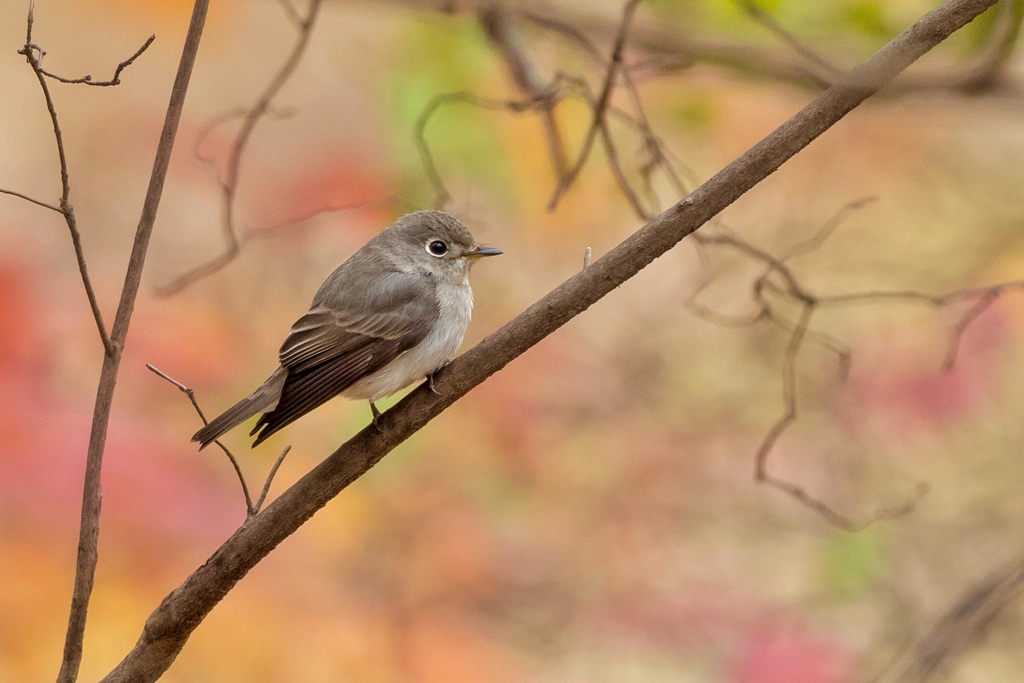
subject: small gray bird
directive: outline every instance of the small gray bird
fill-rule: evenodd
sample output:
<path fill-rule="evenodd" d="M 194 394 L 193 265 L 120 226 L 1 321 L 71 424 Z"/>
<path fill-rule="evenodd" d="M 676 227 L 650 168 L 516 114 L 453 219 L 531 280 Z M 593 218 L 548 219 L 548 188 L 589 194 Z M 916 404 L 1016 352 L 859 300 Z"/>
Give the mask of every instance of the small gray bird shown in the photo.
<path fill-rule="evenodd" d="M 288 424 L 336 396 L 369 400 L 375 425 L 381 414 L 373 403 L 425 377 L 433 390 L 433 374 L 452 359 L 463 339 L 471 317 L 474 297 L 468 280 L 471 267 L 478 258 L 503 253 L 498 249 L 477 245 L 469 231 L 455 218 L 441 211 L 419 211 L 405 215 L 357 251 L 328 277 L 314 297 L 310 310 L 294 324 L 279 353 L 281 366 L 255 391 L 206 425 L 191 438 L 203 447 L 257 413 L 264 412 L 249 435 L 258 433 L 254 447 Z"/>

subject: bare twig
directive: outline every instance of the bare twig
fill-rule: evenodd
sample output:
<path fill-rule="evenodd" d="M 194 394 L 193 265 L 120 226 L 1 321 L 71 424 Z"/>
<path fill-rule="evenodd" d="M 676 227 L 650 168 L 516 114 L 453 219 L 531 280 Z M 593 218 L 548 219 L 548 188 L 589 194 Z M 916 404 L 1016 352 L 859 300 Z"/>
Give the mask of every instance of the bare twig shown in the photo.
<path fill-rule="evenodd" d="M 211 167 L 216 183 L 223 188 L 225 181 L 221 176 L 216 164 L 216 157 L 203 154 L 202 147 L 214 130 L 228 123 L 245 117 L 249 110 L 243 107 L 235 107 L 216 116 L 207 122 L 200 128 L 193 144 L 193 157 Z M 266 119 L 285 120 L 295 115 L 296 110 L 291 107 L 281 109 L 269 107 L 264 115 Z"/>
<path fill-rule="evenodd" d="M 474 387 L 626 281 L 693 232 L 782 165 L 915 60 L 993 4 L 996 0 L 947 0 L 881 49 L 870 61 L 852 71 L 853 86 L 844 83 L 828 89 L 788 121 L 685 198 L 603 256 L 532 305 L 529 309 L 437 373 L 440 395 L 421 385 L 380 418 L 379 427 L 368 427 L 348 441 L 233 534 L 206 562 L 165 598 L 148 619 L 136 646 L 105 679 L 105 683 L 146 683 L 156 680 L 171 664 L 197 626 L 249 570 L 349 484 L 368 471 L 379 460 Z"/>
<path fill-rule="evenodd" d="M 815 305 L 819 299 L 802 286 L 794 273 L 786 264 L 763 249 L 751 244 L 732 234 L 719 234 L 701 234 L 699 240 L 704 246 L 717 245 L 727 246 L 745 255 L 755 261 L 761 262 L 765 267 L 765 273 L 754 282 L 755 291 L 764 285 L 767 275 L 775 274 L 782 279 L 783 283 L 782 289 L 784 294 L 791 297 L 802 304 Z"/>
<path fill-rule="evenodd" d="M 470 92 L 461 92 L 438 94 L 428 102 L 421 113 L 414 128 L 414 140 L 419 152 L 424 171 L 435 193 L 434 208 L 442 208 L 452 199 L 435 162 L 434 157 L 426 138 L 426 128 L 438 110 L 447 105 L 458 103 L 468 104 L 481 109 L 493 111 L 507 111 L 515 113 L 544 109 L 549 106 L 548 94 L 541 97 L 531 97 L 521 100 L 506 100 L 483 97 Z"/>
<path fill-rule="evenodd" d="M 865 521 L 855 521 L 839 512 L 822 500 L 811 495 L 803 487 L 770 474 L 767 469 L 768 456 L 783 433 L 797 418 L 795 368 L 804 340 L 808 337 L 837 355 L 839 379 L 845 380 L 849 372 L 851 353 L 847 346 L 831 336 L 808 327 L 817 304 L 816 298 L 802 287 L 784 260 L 819 248 L 848 215 L 871 202 L 874 198 L 864 198 L 847 204 L 820 228 L 816 234 L 793 247 L 781 260 L 733 235 L 693 235 L 699 246 L 713 244 L 728 245 L 765 264 L 766 270 L 753 284 L 753 295 L 758 304 L 758 310 L 751 316 L 725 316 L 697 305 L 694 298 L 711 282 L 707 276 L 694 293 L 689 305 L 697 315 L 726 326 L 748 326 L 763 320 L 770 320 L 790 333 L 790 344 L 783 366 L 784 413 L 770 429 L 755 454 L 755 480 L 770 485 L 809 507 L 831 523 L 846 530 L 858 530 L 876 521 L 908 513 L 913 508 L 914 500 L 892 509 L 885 509 Z M 655 169 L 661 169 L 680 195 L 685 194 L 683 183 L 664 149 L 664 144 L 652 129 L 635 82 L 627 65 L 622 64 L 620 69 L 633 105 L 633 116 L 624 115 L 627 121 L 641 131 L 650 159 L 641 170 L 652 203 L 658 204 L 652 181 Z M 601 119 L 601 133 L 610 168 L 623 194 L 641 219 L 649 220 L 654 216 L 644 205 L 624 174 L 606 119 Z M 800 304 L 802 313 L 799 323 L 789 323 L 763 296 L 763 289 L 770 289 Z M 577 88 L 593 110 L 597 109 L 585 83 L 577 83 Z M 773 274 L 782 277 L 784 288 L 775 288 L 770 279 Z"/>
<path fill-rule="evenodd" d="M 79 271 L 95 323 L 108 358 L 114 355 L 115 348 L 106 327 L 88 271 L 81 239 L 73 206 L 70 201 L 70 187 L 68 166 L 62 133 L 53 100 L 45 78 L 46 74 L 41 65 L 41 61 L 44 51 L 32 42 L 32 34 L 34 22 L 34 7 L 30 5 L 27 19 L 26 44 L 17 52 L 25 57 L 36 76 L 43 94 L 52 125 L 59 158 L 62 191 L 59 208 L 11 191 L 4 192 L 19 197 L 45 208 L 56 209 L 65 219 L 71 237 Z M 152 37 L 147 44 L 128 60 L 118 67 L 117 73 L 133 61 L 152 41 Z"/>
<path fill-rule="evenodd" d="M 388 196 L 372 201 L 341 205 L 331 205 L 311 210 L 297 217 L 277 223 L 249 229 L 246 234 L 247 238 L 258 239 L 269 237 L 283 230 L 294 229 L 299 225 L 315 218 L 330 214 L 348 212 L 355 214 L 384 207 L 401 205 L 402 201 L 397 196 Z"/>
<path fill-rule="evenodd" d="M 289 445 L 283 449 L 281 453 L 275 461 L 269 472 L 260 495 L 254 507 L 251 508 L 251 517 L 259 513 L 266 499 L 273 481 L 277 473 L 285 458 L 291 450 L 291 446 Z"/>
<path fill-rule="evenodd" d="M 595 43 L 583 32 L 570 21 L 563 20 L 559 17 L 552 15 L 546 15 L 533 11 L 530 5 L 517 9 L 523 19 L 537 26 L 559 34 L 568 39 L 582 49 L 586 56 L 596 63 L 603 69 L 607 66 L 607 60 Z"/>
<path fill-rule="evenodd" d="M 686 196 L 688 190 L 676 169 L 675 162 L 679 162 L 670 153 L 661 139 L 655 134 L 647 116 L 638 88 L 628 65 L 622 64 L 621 71 L 633 109 L 633 114 L 629 114 L 609 105 L 608 111 L 634 128 L 642 135 L 648 159 L 639 169 L 648 200 L 654 209 L 648 210 L 642 205 L 637 194 L 630 188 L 623 188 L 627 183 L 614 150 L 606 141 L 605 148 L 609 156 L 613 173 L 628 200 L 640 218 L 647 220 L 661 209 L 661 203 L 655 190 L 653 180 L 654 172 L 660 169 L 669 181 L 678 197 Z M 607 121 L 603 135 L 609 135 Z"/>
<path fill-rule="evenodd" d="M 120 85 L 120 73 L 135 61 L 154 41 L 157 36 L 151 35 L 136 52 L 127 59 L 118 64 L 111 79 L 106 81 L 93 81 L 91 74 L 78 78 L 65 78 L 42 69 L 42 60 L 46 53 L 38 46 L 28 42 L 23 49 L 34 51 L 36 56 L 36 60 L 39 65 L 39 73 L 45 76 L 65 84 L 83 84 L 93 86 L 106 87 Z"/>
<path fill-rule="evenodd" d="M 549 203 L 548 210 L 554 210 L 561 196 L 575 181 L 585 164 L 597 134 L 604 129 L 605 115 L 623 58 L 624 51 L 633 17 L 641 0 L 628 0 L 625 6 L 602 88 L 594 108 L 592 120 L 576 162 L 561 179 Z"/>
<path fill-rule="evenodd" d="M 234 118 L 242 118 L 242 125 L 233 143 L 227 160 L 225 178 L 219 180 L 222 197 L 222 229 L 226 247 L 222 253 L 184 273 L 159 289 L 159 294 L 169 296 L 218 271 L 230 263 L 238 256 L 243 243 L 235 218 L 235 200 L 237 193 L 242 159 L 253 132 L 259 121 L 273 111 L 272 102 L 291 77 L 300 63 L 308 46 L 323 0 L 310 0 L 306 16 L 298 18 L 292 5 L 284 0 L 281 4 L 297 27 L 297 37 L 287 57 L 252 107 L 246 110 L 233 110 L 226 116 L 219 116 L 206 130 Z"/>
<path fill-rule="evenodd" d="M 827 87 L 830 83 L 808 72 L 803 62 L 788 55 L 757 47 L 698 39 L 680 34 L 676 31 L 668 32 L 649 25 L 639 24 L 633 28 L 631 46 L 647 56 L 637 66 L 647 66 L 642 70 L 663 74 L 688 68 L 700 62 L 718 65 L 745 74 L 818 87 Z M 562 36 L 582 49 L 585 55 L 603 69 L 607 67 L 607 61 L 590 36 L 594 34 L 613 38 L 621 26 L 620 20 L 612 23 L 588 13 L 574 12 L 573 6 L 545 7 L 529 4 L 517 10 L 524 20 Z"/>
<path fill-rule="evenodd" d="M 239 480 L 245 500 L 247 518 L 252 516 L 258 512 L 259 507 L 254 507 L 247 484 L 239 464 L 232 452 L 219 440 L 213 441 L 227 456 Z M 198 403 L 193 389 L 174 379 L 151 364 L 145 364 L 148 369 L 175 386 L 187 396 L 205 426 L 208 421 Z"/>
<path fill-rule="evenodd" d="M 591 264 L 592 260 L 592 248 L 588 246 L 584 252 L 583 265 L 584 269 L 588 268 Z"/>
<path fill-rule="evenodd" d="M 285 448 L 275 461 L 269 472 L 259 497 L 254 504 L 251 498 L 247 483 L 236 458 L 230 450 L 219 440 L 214 440 L 215 444 L 222 449 L 233 467 L 241 486 L 245 501 L 248 519 L 258 514 L 266 499 L 273 481 L 283 461 L 291 449 L 290 445 Z M 186 394 L 204 425 L 209 423 L 198 403 L 193 389 L 174 379 L 151 364 L 146 364 L 147 368 L 154 373 L 172 384 Z"/>
<path fill-rule="evenodd" d="M 525 95 L 543 101 L 544 105 L 540 110 L 549 152 L 556 177 L 556 182 L 561 183 L 568 172 L 568 163 L 561 128 L 555 113 L 557 85 L 544 83 L 525 53 L 511 24 L 510 13 L 504 5 L 497 4 L 482 7 L 479 13 L 481 23 L 488 37 L 500 52 L 518 89 Z"/>
<path fill-rule="evenodd" d="M 785 260 L 820 247 L 835 228 L 852 211 L 870 203 L 871 197 L 848 203 L 813 236 L 791 249 L 786 256 L 778 259 L 732 235 L 696 235 L 700 244 L 730 246 L 765 264 L 767 270 L 754 282 L 754 298 L 758 305 L 756 313 L 750 317 L 732 318 L 707 309 L 690 307 L 695 313 L 721 325 L 746 326 L 767 319 L 778 323 L 791 334 L 784 367 L 784 413 L 771 428 L 758 449 L 756 475 L 757 480 L 767 482 L 805 503 L 842 528 L 856 530 L 873 521 L 902 515 L 912 509 L 913 500 L 894 508 L 883 509 L 866 522 L 854 522 L 813 498 L 794 484 L 780 481 L 765 472 L 765 466 L 768 456 L 778 439 L 797 416 L 795 397 L 795 363 L 805 337 L 813 335 L 821 345 L 834 351 L 840 362 L 840 378 L 846 377 L 850 361 L 850 352 L 839 341 L 809 327 L 811 314 L 820 306 L 893 302 L 898 301 L 922 303 L 936 307 L 943 307 L 964 300 L 974 300 L 973 305 L 965 311 L 952 329 L 944 364 L 947 370 L 953 368 L 962 336 L 970 325 L 1004 292 L 1013 289 L 1024 289 L 1024 281 L 1011 281 L 986 287 L 957 289 L 942 295 L 933 295 L 916 291 L 873 291 L 833 295 L 818 295 L 806 290 L 786 264 Z M 800 303 L 803 312 L 799 322 L 789 324 L 760 293 L 766 289 Z M 768 278 L 771 274 L 778 274 L 783 279 L 783 286 L 774 285 Z M 706 286 L 706 280 L 698 288 L 698 292 Z M 919 489 L 917 498 L 924 492 Z"/>
<path fill-rule="evenodd" d="M 944 297 L 929 294 L 915 290 L 871 290 L 862 292 L 850 292 L 846 293 L 820 296 L 818 300 L 821 305 L 869 304 L 884 301 L 901 301 L 928 304 L 934 306 L 940 306 L 944 304 Z"/>
<path fill-rule="evenodd" d="M 687 34 L 674 27 L 670 29 L 655 24 L 638 22 L 631 31 L 630 47 L 644 56 L 633 66 L 636 73 L 668 74 L 700 64 L 716 66 L 735 74 L 816 89 L 826 88 L 840 80 L 823 68 L 809 69 L 808 55 L 791 53 L 794 47 L 780 50 Z M 904 75 L 888 89 L 889 94 L 903 94 L 934 91 L 970 96 L 982 93 L 1020 97 L 1022 87 L 1001 77 L 1019 39 L 1024 6 L 1017 0 L 1002 3 L 1003 13 L 985 43 L 958 68 L 954 65 L 926 67 Z M 604 68 L 607 64 L 594 40 L 613 39 L 622 24 L 618 19 L 612 21 L 598 13 L 585 11 L 583 3 L 540 4 L 536 3 L 510 3 L 509 8 L 515 15 L 536 26 L 561 36 L 581 48 L 587 58 Z M 447 11 L 473 12 L 494 0 L 462 0 L 444 6 Z M 436 3 L 425 0 L 386 0 L 390 3 L 436 10 Z M 835 56 L 816 55 L 832 65 L 842 60 Z"/>
<path fill-rule="evenodd" d="M 823 296 L 818 298 L 818 304 L 823 306 L 836 305 L 870 304 L 884 302 L 899 302 L 924 304 L 937 308 L 941 308 L 963 301 L 973 301 L 972 305 L 963 313 L 951 329 L 943 366 L 948 371 L 954 368 L 963 336 L 971 324 L 993 304 L 1003 293 L 1013 290 L 1024 290 L 1024 280 L 1016 280 L 983 287 L 956 289 L 941 295 L 935 295 L 913 290 L 903 290 L 889 291 L 880 290 Z"/>
<path fill-rule="evenodd" d="M 644 137 L 645 147 L 650 157 L 648 161 L 641 170 L 641 174 L 644 179 L 648 194 L 653 203 L 658 204 L 658 200 L 653 188 L 652 177 L 653 173 L 656 169 L 661 168 L 671 183 L 678 196 L 685 196 L 687 189 L 669 157 L 662 140 L 655 134 L 647 116 L 638 88 L 631 74 L 630 68 L 624 65 L 622 69 L 623 79 L 626 85 L 636 118 L 636 125 Z"/>
<path fill-rule="evenodd" d="M 600 119 L 599 129 L 601 144 L 607 157 L 609 168 L 616 184 L 639 218 L 646 221 L 652 219 L 657 213 L 644 206 L 632 184 L 627 176 L 608 122 L 608 118 L 605 116 Z M 558 82 L 566 84 L 570 90 L 586 102 L 592 113 L 597 113 L 599 105 L 585 80 L 568 76 L 564 74 L 558 74 Z M 606 114 L 616 114 L 634 126 L 641 127 L 640 123 L 633 118 L 616 111 L 609 104 L 605 110 Z M 626 66 L 622 65 L 621 70 L 626 73 Z"/>
<path fill-rule="evenodd" d="M 622 62 L 619 68 L 633 104 L 634 114 L 630 114 L 608 103 L 605 112 L 614 116 L 639 132 L 643 137 L 649 160 L 640 170 L 653 211 L 647 208 L 627 179 L 620 160 L 607 118 L 602 117 L 600 132 L 605 151 L 609 158 L 609 165 L 617 183 L 639 218 L 649 221 L 660 209 L 656 194 L 653 190 L 652 179 L 653 172 L 659 168 L 663 170 L 675 189 L 679 198 L 686 195 L 687 191 L 672 162 L 671 156 L 658 136 L 654 133 L 647 117 L 635 82 L 631 75 L 629 66 Z M 591 109 L 592 115 L 597 112 L 598 106 L 585 80 L 560 73 L 557 82 L 566 83 Z M 599 58 L 603 65 L 604 60 Z"/>
<path fill-rule="evenodd" d="M 4 189 L 0 189 L 0 193 L 9 195 L 20 198 L 31 203 L 41 207 L 46 208 L 63 215 L 63 211 L 57 206 L 33 198 L 27 195 L 14 191 Z"/>
<path fill-rule="evenodd" d="M 793 49 L 796 53 L 821 70 L 822 76 L 832 81 L 840 78 L 844 75 L 844 71 L 830 60 L 809 47 L 798 37 L 779 23 L 770 14 L 759 7 L 754 0 L 738 0 L 739 3 L 753 19 L 778 37 Z"/>
<path fill-rule="evenodd" d="M 696 305 L 695 297 L 711 282 L 707 277 L 698 285 L 689 307 L 693 313 L 716 324 L 737 327 L 752 325 L 763 320 L 769 320 L 783 328 L 791 337 L 785 356 L 783 374 L 784 413 L 772 426 L 758 448 L 756 459 L 755 478 L 771 485 L 810 507 L 832 523 L 846 530 L 858 530 L 875 521 L 893 518 L 908 513 L 926 489 L 919 486 L 913 498 L 898 506 L 881 509 L 865 521 L 855 521 L 843 515 L 796 484 L 780 480 L 767 472 L 766 465 L 769 455 L 780 437 L 797 418 L 795 387 L 795 367 L 805 339 L 810 338 L 836 354 L 839 362 L 839 377 L 844 380 L 849 370 L 851 355 L 844 343 L 810 327 L 811 316 L 819 307 L 842 305 L 903 302 L 924 304 L 939 308 L 963 301 L 973 301 L 951 330 L 944 365 L 948 371 L 954 365 L 962 337 L 970 325 L 1004 292 L 1024 288 L 1024 281 L 1011 281 L 985 287 L 956 289 L 940 296 L 912 290 L 894 291 L 881 290 L 821 296 L 804 287 L 787 264 L 788 259 L 820 248 L 838 225 L 854 211 L 874 201 L 869 197 L 848 203 L 822 226 L 813 236 L 790 249 L 785 256 L 778 258 L 732 234 L 694 235 L 695 242 L 704 246 L 728 246 L 765 265 L 765 270 L 752 284 L 752 298 L 758 308 L 750 316 L 728 316 Z M 801 306 L 801 318 L 795 323 L 789 322 L 763 294 L 767 291 Z M 781 284 L 773 283 L 771 276 L 781 278 Z"/>
<path fill-rule="evenodd" d="M 615 141 L 606 115 L 602 115 L 598 123 L 601 142 L 607 157 L 609 168 L 621 192 L 641 220 L 648 221 L 656 216 L 657 212 L 644 206 L 637 191 L 633 188 L 623 168 Z M 577 93 L 587 104 L 596 115 L 601 105 L 594 98 L 587 83 L 581 79 L 575 79 L 565 76 L 560 76 L 564 81 L 573 86 Z M 605 108 L 605 113 L 612 111 L 610 104 Z M 622 64 L 621 68 L 624 74 L 627 68 Z"/>
<path fill-rule="evenodd" d="M 963 334 L 966 330 L 981 314 L 985 312 L 1000 295 L 1002 290 L 997 287 L 987 291 L 965 312 L 952 329 L 944 362 L 945 369 L 949 371 L 954 368 L 958 354 Z"/>
<path fill-rule="evenodd" d="M 288 18 L 295 26 L 297 28 L 301 30 L 304 21 L 290 0 L 278 0 L 278 1 Z"/>
<path fill-rule="evenodd" d="M 816 233 L 807 239 L 800 242 L 793 246 L 778 259 L 783 263 L 799 255 L 806 254 L 817 250 L 827 241 L 838 227 L 853 213 L 877 201 L 877 196 L 868 196 L 850 202 L 843 206 L 840 210 L 824 223 Z"/>
<path fill-rule="evenodd" d="M 414 128 L 414 140 L 419 152 L 424 172 L 435 193 L 434 208 L 444 208 L 451 198 L 438 168 L 426 137 L 426 128 L 439 109 L 450 104 L 463 103 L 485 110 L 518 113 L 549 109 L 572 93 L 594 110 L 597 106 L 586 82 L 581 79 L 559 73 L 546 92 L 520 100 L 495 99 L 481 96 L 465 91 L 437 95 L 428 102 L 421 113 Z M 607 120 L 603 117 L 599 125 L 599 133 L 614 176 L 620 189 L 629 200 L 635 211 L 647 221 L 655 215 L 644 206 L 625 174 Z M 617 114 L 633 126 L 638 125 L 635 119 L 610 107 L 608 112 Z"/>
<path fill-rule="evenodd" d="M 784 412 L 772 426 L 758 448 L 755 458 L 755 480 L 766 484 L 790 496 L 820 515 L 830 523 L 848 532 L 857 532 L 878 521 L 897 518 L 912 511 L 918 498 L 927 490 L 919 486 L 916 496 L 897 506 L 882 508 L 866 519 L 857 521 L 839 512 L 835 508 L 811 494 L 803 487 L 775 476 L 768 472 L 768 458 L 778 440 L 785 431 L 798 417 L 796 382 L 796 367 L 802 344 L 806 338 L 815 308 L 814 303 L 803 303 L 799 320 L 793 327 L 784 358 L 783 381 L 783 392 Z"/>
<path fill-rule="evenodd" d="M 645 207 L 638 194 L 629 181 L 622 167 L 616 145 L 610 131 L 607 120 L 602 120 L 599 126 L 600 135 L 603 147 L 607 156 L 610 170 L 620 190 L 627 199 L 634 211 L 646 221 L 652 220 L 658 213 Z"/>
<path fill-rule="evenodd" d="M 751 325 L 766 319 L 783 328 L 790 336 L 783 364 L 783 414 L 772 424 L 755 453 L 755 481 L 766 483 L 808 507 L 830 523 L 847 531 L 857 531 L 875 522 L 908 514 L 926 489 L 918 487 L 915 497 L 896 507 L 882 508 L 867 519 L 857 521 L 841 513 L 821 499 L 810 494 L 804 487 L 771 474 L 767 469 L 768 459 L 778 440 L 798 417 L 796 386 L 796 367 L 805 339 L 810 338 L 837 355 L 839 380 L 846 380 L 851 362 L 851 352 L 846 345 L 828 335 L 810 328 L 811 319 L 821 301 L 802 286 L 783 259 L 778 259 L 731 234 L 718 235 L 694 235 L 700 245 L 722 245 L 729 246 L 764 264 L 767 269 L 753 282 L 752 297 L 758 306 L 755 314 L 745 317 L 727 316 L 695 305 L 695 300 L 691 299 L 690 308 L 694 313 L 716 324 L 738 327 Z M 865 204 L 864 199 L 847 205 L 811 238 L 799 244 L 788 255 L 816 250 L 849 212 Z M 790 323 L 764 296 L 764 290 L 770 290 L 799 304 L 801 313 L 797 323 Z M 784 285 L 780 287 L 771 283 L 771 275 L 781 276 Z M 706 278 L 699 286 L 694 296 L 710 283 Z"/>
<path fill-rule="evenodd" d="M 112 352 L 106 354 L 102 366 L 87 453 L 79 540 L 74 589 L 64 651 L 57 683 L 75 683 L 80 666 L 88 607 L 92 591 L 98 555 L 99 522 L 102 497 L 101 480 L 102 464 L 107 431 L 120 362 L 138 292 L 145 260 L 194 63 L 205 23 L 209 0 L 195 0 L 191 19 L 173 86 L 136 235 L 134 240 L 124 283 L 111 334 Z"/>
<path fill-rule="evenodd" d="M 219 440 L 213 441 L 227 456 L 236 474 L 241 486 L 246 506 L 246 519 L 250 519 L 259 513 L 266 499 L 273 481 L 283 461 L 291 449 L 290 445 L 285 448 L 275 461 L 268 474 L 259 497 L 254 504 L 250 495 L 248 486 L 238 461 L 231 451 Z M 146 364 L 147 368 L 154 373 L 172 384 L 186 394 L 204 425 L 209 423 L 198 403 L 193 389 L 174 379 L 151 364 Z"/>

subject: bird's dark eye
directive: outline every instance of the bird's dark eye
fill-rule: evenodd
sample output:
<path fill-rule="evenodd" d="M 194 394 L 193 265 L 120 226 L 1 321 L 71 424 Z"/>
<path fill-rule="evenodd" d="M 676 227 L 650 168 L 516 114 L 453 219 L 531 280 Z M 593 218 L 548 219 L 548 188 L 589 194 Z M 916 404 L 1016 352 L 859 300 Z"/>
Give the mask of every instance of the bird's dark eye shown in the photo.
<path fill-rule="evenodd" d="M 449 251 L 449 247 L 444 241 L 438 240 L 434 240 L 428 243 L 427 248 L 428 253 L 436 257 L 444 256 Z"/>

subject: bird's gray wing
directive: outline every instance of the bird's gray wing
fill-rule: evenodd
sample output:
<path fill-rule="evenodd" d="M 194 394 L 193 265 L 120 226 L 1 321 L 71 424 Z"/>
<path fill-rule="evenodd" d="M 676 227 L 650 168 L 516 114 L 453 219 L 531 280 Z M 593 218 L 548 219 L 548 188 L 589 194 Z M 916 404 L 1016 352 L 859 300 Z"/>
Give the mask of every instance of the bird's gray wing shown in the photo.
<path fill-rule="evenodd" d="M 438 318 L 439 311 L 432 281 L 405 274 L 393 273 L 387 277 L 387 287 L 347 298 L 339 296 L 333 305 L 323 302 L 318 303 L 296 322 L 280 350 L 281 365 L 287 374 L 278 404 L 259 419 L 252 433 L 260 432 L 253 445 L 257 445 L 278 430 L 342 392 L 360 379 L 387 365 L 399 355 L 424 339 Z"/>

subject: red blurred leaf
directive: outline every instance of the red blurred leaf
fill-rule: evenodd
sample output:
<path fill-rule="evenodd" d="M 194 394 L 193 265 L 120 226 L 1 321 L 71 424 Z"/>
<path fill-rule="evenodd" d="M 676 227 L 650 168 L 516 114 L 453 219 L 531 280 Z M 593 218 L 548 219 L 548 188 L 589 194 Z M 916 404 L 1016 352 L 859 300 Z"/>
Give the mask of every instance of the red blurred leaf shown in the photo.
<path fill-rule="evenodd" d="M 23 265 L 8 260 L 0 261 L 0 374 L 24 367 L 35 353 L 39 318 L 38 311 L 32 296 L 28 270 Z"/>
<path fill-rule="evenodd" d="M 750 634 L 735 665 L 734 682 L 739 683 L 836 683 L 846 679 L 848 666 L 846 658 L 837 648 L 803 632 L 781 625 L 774 624 L 761 626 Z"/>

